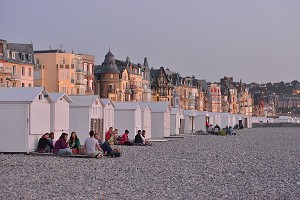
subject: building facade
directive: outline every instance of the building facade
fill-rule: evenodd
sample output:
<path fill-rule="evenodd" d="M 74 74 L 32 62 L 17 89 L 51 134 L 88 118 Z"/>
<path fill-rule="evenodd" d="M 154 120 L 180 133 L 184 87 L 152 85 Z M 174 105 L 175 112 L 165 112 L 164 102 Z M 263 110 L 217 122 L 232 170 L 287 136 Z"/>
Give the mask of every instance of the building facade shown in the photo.
<path fill-rule="evenodd" d="M 34 62 L 33 45 L 31 44 L 8 43 L 5 40 L 0 40 L 0 87 L 33 87 L 33 72 Z"/>

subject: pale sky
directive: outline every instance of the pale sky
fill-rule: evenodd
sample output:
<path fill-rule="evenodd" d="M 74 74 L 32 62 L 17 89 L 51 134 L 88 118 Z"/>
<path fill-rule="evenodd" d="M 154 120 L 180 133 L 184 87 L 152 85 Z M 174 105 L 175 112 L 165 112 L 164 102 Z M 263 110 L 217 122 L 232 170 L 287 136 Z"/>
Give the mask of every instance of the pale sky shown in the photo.
<path fill-rule="evenodd" d="M 128 55 L 133 63 L 143 63 L 144 57 L 148 57 L 150 67 L 157 68 L 163 66 L 179 73 L 183 76 L 194 75 L 198 78 L 213 82 L 225 76 L 232 76 L 236 82 L 240 79 L 247 83 L 254 82 L 271 82 L 300 80 L 300 0 L 184 0 L 153 0 L 149 1 L 135 0 L 67 0 L 0 0 L 0 38 L 9 42 L 24 43 L 33 42 L 34 50 L 40 50 L 49 49 L 50 44 L 54 50 L 63 44 L 63 49 L 69 52 L 73 49 L 75 53 L 88 53 L 96 56 L 96 64 L 102 63 L 110 45 L 112 53 L 119 59 L 125 60 Z"/>

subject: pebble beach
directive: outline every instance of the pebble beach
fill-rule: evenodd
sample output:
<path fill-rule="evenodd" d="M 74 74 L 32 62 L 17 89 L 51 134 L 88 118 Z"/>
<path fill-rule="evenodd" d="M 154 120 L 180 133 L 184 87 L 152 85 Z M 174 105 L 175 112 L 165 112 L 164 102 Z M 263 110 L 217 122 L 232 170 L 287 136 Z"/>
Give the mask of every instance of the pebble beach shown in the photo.
<path fill-rule="evenodd" d="M 153 146 L 145 146 L 120 147 L 123 153 L 122 158 L 107 158 L 97 159 L 44 156 L 37 156 L 21 154 L 0 154 L 0 199 L 131 199 L 255 199 L 300 199 L 300 128 L 256 128 L 250 129 L 238 130 L 236 136 L 189 135 L 182 138 L 170 138 L 168 142 L 155 142 Z"/>

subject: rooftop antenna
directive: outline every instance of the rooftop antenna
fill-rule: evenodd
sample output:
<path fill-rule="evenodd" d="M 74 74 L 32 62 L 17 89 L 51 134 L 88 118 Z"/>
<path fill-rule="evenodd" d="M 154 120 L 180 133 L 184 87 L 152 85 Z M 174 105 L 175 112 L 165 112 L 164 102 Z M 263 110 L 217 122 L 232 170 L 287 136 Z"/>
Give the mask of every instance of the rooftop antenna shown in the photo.
<path fill-rule="evenodd" d="M 64 44 L 59 44 L 60 49 L 61 51 Z"/>
<path fill-rule="evenodd" d="M 110 42 L 109 44 L 109 52 L 110 50 Z"/>
<path fill-rule="evenodd" d="M 52 49 L 51 45 L 46 45 L 48 46 L 51 51 Z"/>

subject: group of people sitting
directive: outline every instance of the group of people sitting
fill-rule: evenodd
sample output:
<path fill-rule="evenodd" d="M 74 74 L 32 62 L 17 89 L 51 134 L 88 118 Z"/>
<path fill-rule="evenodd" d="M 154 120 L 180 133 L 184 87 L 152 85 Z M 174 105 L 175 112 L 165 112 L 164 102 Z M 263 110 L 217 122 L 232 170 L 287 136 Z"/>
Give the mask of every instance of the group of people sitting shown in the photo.
<path fill-rule="evenodd" d="M 105 134 L 105 141 L 110 144 L 113 145 L 127 145 L 125 146 L 139 145 L 141 146 L 152 145 L 150 142 L 145 139 L 146 130 L 139 130 L 138 131 L 134 139 L 134 140 L 129 139 L 129 132 L 127 129 L 120 137 L 118 134 L 118 129 L 113 130 L 113 127 L 110 127 L 108 131 Z"/>
<path fill-rule="evenodd" d="M 120 150 L 117 148 L 112 149 L 108 142 L 102 142 L 98 135 L 93 132 L 95 131 L 89 131 L 89 138 L 86 139 L 83 146 L 81 145 L 76 133 L 72 132 L 70 137 L 68 141 L 68 133 L 62 133 L 58 140 L 54 143 L 53 138 L 54 140 L 54 132 L 46 133 L 39 139 L 37 151 L 40 153 L 49 153 L 53 152 L 55 154 L 60 155 L 83 154 L 93 157 L 99 158 L 105 155 L 113 157 L 119 157 L 121 154 Z"/>
<path fill-rule="evenodd" d="M 46 133 L 39 139 L 37 151 L 40 153 L 52 153 L 59 155 L 84 154 L 86 154 L 92 157 L 96 157 L 98 158 L 104 155 L 107 155 L 113 157 L 118 157 L 122 154 L 118 148 L 112 148 L 111 145 L 125 145 L 129 146 L 136 145 L 144 146 L 149 145 L 153 145 L 145 139 L 145 131 L 138 130 L 137 134 L 134 140 L 130 140 L 128 136 L 129 132 L 127 129 L 122 136 L 118 136 L 118 129 L 113 130 L 113 127 L 110 127 L 106 133 L 104 142 L 101 140 L 99 135 L 94 133 L 94 131 L 89 131 L 89 138 L 85 139 L 84 145 L 81 145 L 79 138 L 77 136 L 76 132 L 72 132 L 69 138 L 67 133 L 62 133 L 58 140 L 54 143 L 54 132 Z"/>
<path fill-rule="evenodd" d="M 207 131 L 209 134 L 218 135 L 235 135 L 237 134 L 233 133 L 233 130 L 231 126 L 226 126 L 225 128 L 221 129 L 219 125 L 217 123 L 214 128 L 212 124 L 211 124 L 207 127 Z"/>

